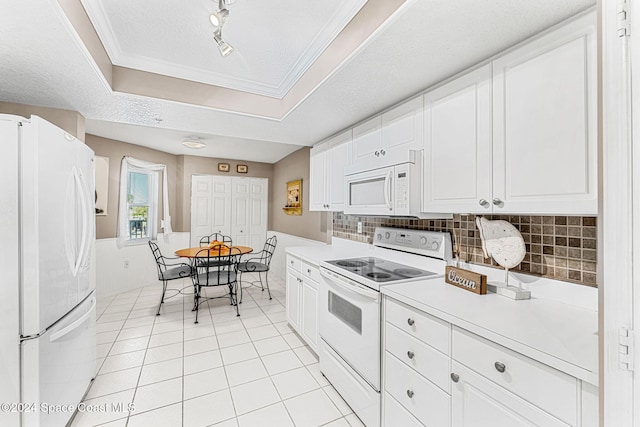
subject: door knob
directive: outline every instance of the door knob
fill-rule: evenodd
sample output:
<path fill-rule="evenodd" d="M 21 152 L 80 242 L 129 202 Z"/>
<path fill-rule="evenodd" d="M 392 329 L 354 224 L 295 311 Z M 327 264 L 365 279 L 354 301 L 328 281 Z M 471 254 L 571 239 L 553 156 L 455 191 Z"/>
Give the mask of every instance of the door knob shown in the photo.
<path fill-rule="evenodd" d="M 413 359 L 415 355 L 414 352 L 410 351 L 407 352 L 407 356 L 409 359 Z"/>
<path fill-rule="evenodd" d="M 380 152 L 379 151 L 375 151 L 375 153 L 374 153 L 376 157 L 379 157 L 380 156 Z"/>
<path fill-rule="evenodd" d="M 408 397 L 411 398 L 414 396 L 414 392 L 411 390 L 407 390 L 407 392 L 406 392 Z"/>
<path fill-rule="evenodd" d="M 415 322 L 412 318 L 408 318 L 407 322 L 409 326 L 413 326 Z"/>
<path fill-rule="evenodd" d="M 498 372 L 503 373 L 504 373 L 506 369 L 506 365 L 500 362 L 495 362 L 494 366 Z"/>
<path fill-rule="evenodd" d="M 450 375 L 451 380 L 456 383 L 458 382 L 460 378 L 458 374 L 452 373 Z"/>
<path fill-rule="evenodd" d="M 480 199 L 479 202 L 480 206 L 485 207 L 485 208 L 489 206 L 490 205 L 488 201 L 484 199 Z"/>
<path fill-rule="evenodd" d="M 504 203 L 498 198 L 494 198 L 492 201 L 492 203 L 496 206 L 500 206 Z"/>
<path fill-rule="evenodd" d="M 385 150 L 381 150 L 380 152 L 382 156 L 386 155 L 386 151 Z"/>

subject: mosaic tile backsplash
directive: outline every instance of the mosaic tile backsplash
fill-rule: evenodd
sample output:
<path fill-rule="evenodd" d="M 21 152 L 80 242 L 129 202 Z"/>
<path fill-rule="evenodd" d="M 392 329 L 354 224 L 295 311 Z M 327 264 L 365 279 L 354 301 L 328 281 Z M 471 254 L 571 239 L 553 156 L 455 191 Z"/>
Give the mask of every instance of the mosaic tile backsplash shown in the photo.
<path fill-rule="evenodd" d="M 484 215 L 488 219 L 502 219 L 510 222 L 520 231 L 525 241 L 527 252 L 523 261 L 514 271 L 597 287 L 596 272 L 597 222 L 595 217 L 563 216 L 524 216 Z M 346 215 L 342 213 L 333 213 L 333 236 L 368 243 L 372 242 L 375 227 L 380 226 L 437 231 L 446 231 L 452 233 L 453 249 L 460 259 L 471 263 L 498 266 L 492 259 L 484 259 L 480 238 L 475 221 L 476 215 L 454 215 L 453 219 L 437 220 L 404 219 Z M 363 233 L 357 233 L 357 222 L 362 222 Z"/>

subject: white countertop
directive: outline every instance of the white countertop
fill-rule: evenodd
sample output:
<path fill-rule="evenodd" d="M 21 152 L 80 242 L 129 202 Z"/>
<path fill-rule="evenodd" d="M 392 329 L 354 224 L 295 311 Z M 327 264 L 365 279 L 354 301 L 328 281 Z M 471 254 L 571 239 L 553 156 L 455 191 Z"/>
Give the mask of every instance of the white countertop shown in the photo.
<path fill-rule="evenodd" d="M 495 294 L 477 295 L 445 283 L 442 277 L 380 287 L 383 294 L 437 317 L 592 384 L 598 385 L 598 335 L 597 290 L 579 285 L 527 275 L 513 274 L 515 279 L 526 279 L 523 285 L 532 291 L 532 300 L 516 301 Z M 287 247 L 286 252 L 316 266 L 323 260 L 351 258 L 365 256 L 378 256 L 416 267 L 424 267 L 424 257 L 334 238 L 332 245 L 300 247 Z M 474 265 L 463 266 L 489 275 L 489 279 L 503 277 L 504 272 L 498 269 Z"/>
<path fill-rule="evenodd" d="M 598 317 L 596 311 L 551 300 L 533 298 L 529 300 L 516 301 L 495 294 L 477 295 L 446 283 L 442 277 L 382 287 L 383 294 L 493 341 L 592 384 L 598 385 Z"/>

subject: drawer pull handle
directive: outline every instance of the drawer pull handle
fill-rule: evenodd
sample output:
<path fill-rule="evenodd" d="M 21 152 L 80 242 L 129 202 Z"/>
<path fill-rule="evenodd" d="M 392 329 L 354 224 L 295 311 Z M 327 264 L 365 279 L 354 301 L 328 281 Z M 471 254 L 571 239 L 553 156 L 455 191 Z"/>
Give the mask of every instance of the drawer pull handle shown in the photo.
<path fill-rule="evenodd" d="M 452 381 L 456 383 L 458 382 L 460 378 L 458 374 L 454 373 L 451 373 L 450 376 Z"/>
<path fill-rule="evenodd" d="M 505 364 L 504 364 L 500 362 L 495 362 L 494 367 L 495 365 L 495 368 L 498 372 L 503 373 L 505 372 L 506 368 Z"/>
<path fill-rule="evenodd" d="M 407 390 L 407 392 L 406 392 L 408 397 L 411 398 L 413 398 L 414 394 L 415 393 L 411 390 Z"/>
<path fill-rule="evenodd" d="M 409 326 L 413 326 L 415 322 L 412 318 L 408 318 L 407 322 Z"/>
<path fill-rule="evenodd" d="M 410 351 L 407 352 L 407 356 L 409 359 L 413 359 L 415 355 L 414 352 Z"/>

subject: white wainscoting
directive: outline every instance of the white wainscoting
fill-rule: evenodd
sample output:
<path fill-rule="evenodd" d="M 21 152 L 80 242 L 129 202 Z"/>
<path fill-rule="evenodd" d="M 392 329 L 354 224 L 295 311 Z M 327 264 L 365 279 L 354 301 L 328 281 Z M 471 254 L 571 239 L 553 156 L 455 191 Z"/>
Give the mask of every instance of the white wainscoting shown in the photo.
<path fill-rule="evenodd" d="M 267 231 L 268 236 L 276 235 L 277 239 L 277 246 L 274 255 L 272 259 L 270 272 L 269 274 L 277 277 L 284 281 L 286 277 L 286 255 L 285 250 L 287 247 L 300 246 L 317 246 L 326 245 L 326 243 L 314 240 L 312 240 L 288 234 L 274 231 Z M 256 251 L 261 248 L 255 248 Z"/>
<path fill-rule="evenodd" d="M 95 246 L 96 274 L 96 288 L 98 297 L 110 296 L 118 293 L 145 286 L 156 282 L 161 286 L 157 279 L 157 272 L 155 260 L 147 243 L 117 248 L 115 237 L 106 239 L 98 239 Z M 174 256 L 174 250 L 189 247 L 189 232 L 176 232 L 167 236 L 159 234 L 157 241 L 162 254 L 168 256 Z M 124 268 L 127 261 L 128 267 Z"/>

